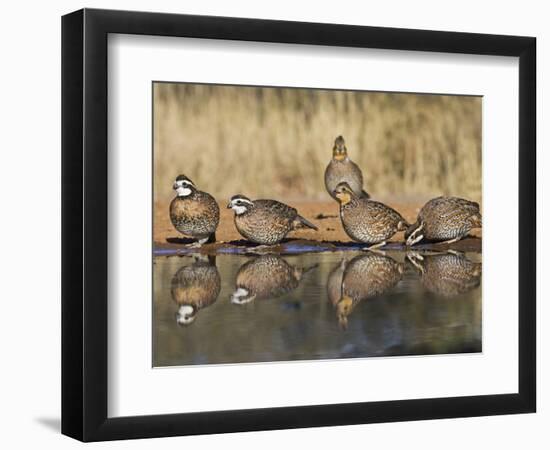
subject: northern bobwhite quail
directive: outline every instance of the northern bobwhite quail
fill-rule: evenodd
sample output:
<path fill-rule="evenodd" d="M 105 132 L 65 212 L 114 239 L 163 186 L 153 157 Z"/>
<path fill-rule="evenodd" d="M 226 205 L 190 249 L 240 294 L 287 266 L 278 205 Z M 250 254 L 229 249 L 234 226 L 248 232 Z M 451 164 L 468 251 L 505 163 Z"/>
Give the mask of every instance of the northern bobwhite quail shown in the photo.
<path fill-rule="evenodd" d="M 274 245 L 280 243 L 290 231 L 302 228 L 309 228 L 317 231 L 316 226 L 298 214 L 296 209 L 278 201 L 262 199 L 252 201 L 248 198 L 242 195 L 234 195 L 227 206 L 235 211 L 234 222 L 237 229 L 242 236 L 253 243 L 264 245 Z"/>
<path fill-rule="evenodd" d="M 456 197 L 452 197 L 440 196 L 429 201 L 423 206 L 418 215 L 416 222 L 409 227 L 405 234 L 406 243 L 409 247 L 425 239 L 431 241 L 441 241 L 445 243 L 450 243 L 455 242 L 468 235 L 472 228 L 481 228 L 482 224 L 482 219 L 479 208 L 479 204 L 468 200 Z"/>
<path fill-rule="evenodd" d="M 422 255 L 416 252 L 407 252 L 407 259 L 420 272 L 422 283 L 426 289 L 432 292 L 445 297 L 452 297 L 469 291 L 480 285 L 482 273 L 482 264 L 470 261 L 464 254 L 452 251 L 447 252 L 449 253 L 429 255 Z"/>
<path fill-rule="evenodd" d="M 335 196 L 340 204 L 340 216 L 343 227 L 348 236 L 355 241 L 364 243 L 371 244 L 370 249 L 378 248 L 386 244 L 386 240 L 393 236 L 396 232 L 406 230 L 409 225 L 403 217 L 396 211 L 385 204 L 362 197 L 358 197 L 346 182 L 343 182 L 338 184 L 334 191 Z"/>
<path fill-rule="evenodd" d="M 219 273 L 216 267 L 214 256 L 207 259 L 199 259 L 191 264 L 181 267 L 174 275 L 171 282 L 171 293 L 172 299 L 178 306 L 178 310 L 176 314 L 176 320 L 179 325 L 188 325 L 195 321 L 198 311 L 213 304 L 216 300 L 220 292 L 221 286 L 221 281 Z"/>
<path fill-rule="evenodd" d="M 303 268 L 292 266 L 284 259 L 276 255 L 270 254 L 263 255 L 248 261 L 241 266 L 237 274 L 235 291 L 231 296 L 231 303 L 241 305 L 249 303 L 254 300 L 278 297 L 291 291 L 297 288 L 304 274 L 310 270 L 316 267 L 316 265 L 307 268 Z"/>
<path fill-rule="evenodd" d="M 179 175 L 174 182 L 173 187 L 177 194 L 171 203 L 169 208 L 171 221 L 176 230 L 185 235 L 198 240 L 192 246 L 200 246 L 209 241 L 215 241 L 215 232 L 219 222 L 220 214 L 219 207 L 215 199 L 210 194 L 198 190 L 195 185 L 189 178 L 184 175 Z"/>
<path fill-rule="evenodd" d="M 333 148 L 333 155 L 331 160 L 326 168 L 324 177 L 326 189 L 331 196 L 335 199 L 334 191 L 337 185 L 341 182 L 346 182 L 354 192 L 356 196 L 361 197 L 370 198 L 369 194 L 363 190 L 363 176 L 360 168 L 351 160 L 347 154 L 347 149 L 343 136 L 338 136 L 335 140 Z"/>

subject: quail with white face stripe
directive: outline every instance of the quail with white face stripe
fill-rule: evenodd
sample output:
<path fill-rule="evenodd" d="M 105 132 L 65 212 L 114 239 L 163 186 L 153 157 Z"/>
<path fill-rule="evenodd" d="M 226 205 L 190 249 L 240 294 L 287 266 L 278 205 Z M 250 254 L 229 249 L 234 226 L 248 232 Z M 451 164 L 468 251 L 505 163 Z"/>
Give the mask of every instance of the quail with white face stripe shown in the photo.
<path fill-rule="evenodd" d="M 236 195 L 231 198 L 227 208 L 233 209 L 235 213 L 234 222 L 237 229 L 242 236 L 251 242 L 262 245 L 274 245 L 280 243 L 290 231 L 296 230 L 302 228 L 306 228 L 317 230 L 316 226 L 303 217 L 299 215 L 296 209 L 285 204 L 275 200 L 261 199 L 252 201 L 247 197 L 243 195 Z"/>
<path fill-rule="evenodd" d="M 208 193 L 198 190 L 195 185 L 189 178 L 184 175 L 179 175 L 174 182 L 173 187 L 177 194 L 170 204 L 169 212 L 171 221 L 176 230 L 186 236 L 193 238 L 198 241 L 191 246 L 200 246 L 209 241 L 215 242 L 215 232 L 219 223 L 220 215 L 219 207 L 215 199 Z"/>

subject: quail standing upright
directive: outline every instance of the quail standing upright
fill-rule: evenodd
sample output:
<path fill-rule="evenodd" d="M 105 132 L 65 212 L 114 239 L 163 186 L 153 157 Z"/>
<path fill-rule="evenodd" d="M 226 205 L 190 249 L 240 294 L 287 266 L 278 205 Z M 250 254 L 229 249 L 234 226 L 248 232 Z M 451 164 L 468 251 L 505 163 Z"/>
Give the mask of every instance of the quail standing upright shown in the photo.
<path fill-rule="evenodd" d="M 337 185 L 334 194 L 340 204 L 340 216 L 343 227 L 348 236 L 355 241 L 370 244 L 369 249 L 374 249 L 385 245 L 387 240 L 399 231 L 405 231 L 409 225 L 403 217 L 396 211 L 385 204 L 362 197 L 358 197 L 346 182 L 342 182 Z"/>
<path fill-rule="evenodd" d="M 227 206 L 235 211 L 234 222 L 237 229 L 242 236 L 251 242 L 262 245 L 274 245 L 280 243 L 290 231 L 296 230 L 302 228 L 306 228 L 317 230 L 317 227 L 299 214 L 296 209 L 283 203 L 273 200 L 265 199 L 251 200 L 243 195 L 234 195 Z"/>
<path fill-rule="evenodd" d="M 370 198 L 369 194 L 363 190 L 363 178 L 361 170 L 349 157 L 347 153 L 347 149 L 343 136 L 338 136 L 335 140 L 333 148 L 333 155 L 331 160 L 326 168 L 324 176 L 326 188 L 329 194 L 335 199 L 334 191 L 337 185 L 342 182 L 346 182 L 354 192 L 357 197 L 361 197 Z"/>
<path fill-rule="evenodd" d="M 173 226 L 181 233 L 198 241 L 191 246 L 200 246 L 210 240 L 215 242 L 215 232 L 219 222 L 220 214 L 219 207 L 215 199 L 210 194 L 198 190 L 195 185 L 189 178 L 184 175 L 179 175 L 174 182 L 173 187 L 177 194 L 170 204 L 170 218 Z"/>
<path fill-rule="evenodd" d="M 462 198 L 440 196 L 429 201 L 423 206 L 418 215 L 416 222 L 409 227 L 405 234 L 406 242 L 409 247 L 424 239 L 431 241 L 440 241 L 446 243 L 451 243 L 459 240 L 468 235 L 472 228 L 480 228 L 482 225 L 482 219 L 479 208 L 479 204 Z"/>

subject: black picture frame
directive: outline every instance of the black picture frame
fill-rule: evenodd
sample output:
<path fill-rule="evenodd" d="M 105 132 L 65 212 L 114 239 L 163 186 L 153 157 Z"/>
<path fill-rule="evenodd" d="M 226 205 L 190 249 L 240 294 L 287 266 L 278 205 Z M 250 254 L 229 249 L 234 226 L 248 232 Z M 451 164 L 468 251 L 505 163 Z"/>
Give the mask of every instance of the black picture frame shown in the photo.
<path fill-rule="evenodd" d="M 536 412 L 536 52 L 536 38 L 525 37 L 264 20 L 85 9 L 62 17 L 62 433 L 83 441 L 92 441 L 307 427 Z M 350 47 L 509 56 L 519 57 L 519 286 L 518 297 L 519 319 L 519 388 L 517 393 L 460 397 L 323 405 L 107 418 L 107 284 L 108 262 L 107 197 L 107 38 L 110 33 L 201 38 Z"/>

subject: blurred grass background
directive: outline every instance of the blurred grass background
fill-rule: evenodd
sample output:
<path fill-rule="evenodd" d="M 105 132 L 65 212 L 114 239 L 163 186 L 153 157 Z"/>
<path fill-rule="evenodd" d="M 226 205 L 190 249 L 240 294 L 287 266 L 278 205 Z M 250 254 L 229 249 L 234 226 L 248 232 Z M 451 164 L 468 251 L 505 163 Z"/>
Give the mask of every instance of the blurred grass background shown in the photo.
<path fill-rule="evenodd" d="M 157 202 L 173 197 L 172 185 L 174 178 L 182 172 L 190 177 L 200 189 L 209 192 L 222 202 L 235 193 L 242 193 L 253 198 L 266 197 L 287 200 L 330 200 L 324 188 L 324 170 L 331 158 L 334 138 L 341 133 L 345 138 L 350 158 L 360 166 L 363 172 L 366 190 L 374 197 L 411 200 L 449 193 L 481 202 L 481 97 L 278 88 L 269 88 L 167 83 L 154 83 L 154 193 Z"/>

